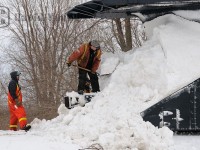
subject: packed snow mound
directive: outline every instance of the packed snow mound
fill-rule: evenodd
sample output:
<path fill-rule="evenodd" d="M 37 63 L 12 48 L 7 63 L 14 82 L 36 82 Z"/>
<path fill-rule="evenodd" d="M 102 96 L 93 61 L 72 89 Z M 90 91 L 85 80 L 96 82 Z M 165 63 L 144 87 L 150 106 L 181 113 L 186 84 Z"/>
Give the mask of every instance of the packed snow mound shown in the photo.
<path fill-rule="evenodd" d="M 102 58 L 103 56 L 103 58 L 101 62 L 100 73 L 100 75 L 108 75 L 113 73 L 117 67 L 120 61 L 119 58 L 114 55 L 114 56 L 107 57 L 105 56 L 109 53 L 104 53 L 106 54 L 103 54 Z"/>
<path fill-rule="evenodd" d="M 112 75 L 107 85 L 104 89 L 93 98 L 93 100 L 84 107 L 77 107 L 69 111 L 62 103 L 58 110 L 59 116 L 56 118 L 49 121 L 35 119 L 32 123 L 32 129 L 29 133 L 48 136 L 53 140 L 61 141 L 76 144 L 84 148 L 94 143 L 98 143 L 106 150 L 162 150 L 173 150 L 173 144 L 172 139 L 173 133 L 168 128 L 164 127 L 160 129 L 156 128 L 148 122 L 143 122 L 140 112 L 151 105 L 161 100 L 161 99 L 196 79 L 200 77 L 200 24 L 186 20 L 182 18 L 172 15 L 168 15 L 156 19 L 150 22 L 145 24 L 147 30 L 153 34 L 147 38 L 150 38 L 142 47 L 123 54 L 123 60 L 120 59 L 120 63 Z M 162 24 L 156 25 L 158 22 L 163 22 Z"/>
<path fill-rule="evenodd" d="M 200 30 L 200 24 L 195 22 L 189 21 L 180 17 L 179 17 L 172 15 L 167 15 L 163 17 L 162 16 L 161 20 L 165 20 L 165 23 L 153 29 L 153 34 L 154 32 L 152 39 L 156 39 L 159 44 L 162 48 L 165 58 L 167 67 L 166 69 L 166 73 L 168 85 L 168 89 L 170 92 L 179 89 L 184 86 L 199 78 L 200 76 L 200 66 L 199 62 L 200 52 L 199 48 L 200 46 L 200 34 L 199 36 Z M 164 22 L 164 21 L 160 21 L 158 18 L 153 21 L 146 24 L 146 26 L 152 26 L 158 22 Z"/>

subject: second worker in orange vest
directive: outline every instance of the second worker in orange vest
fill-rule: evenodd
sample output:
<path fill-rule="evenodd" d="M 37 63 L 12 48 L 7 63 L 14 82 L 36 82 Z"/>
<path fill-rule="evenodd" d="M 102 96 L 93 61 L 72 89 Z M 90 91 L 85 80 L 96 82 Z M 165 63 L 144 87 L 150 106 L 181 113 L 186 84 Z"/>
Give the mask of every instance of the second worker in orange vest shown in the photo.
<path fill-rule="evenodd" d="M 28 131 L 31 127 L 27 122 L 26 113 L 24 108 L 22 104 L 22 97 L 21 88 L 18 82 L 19 80 L 19 76 L 21 73 L 17 71 L 14 71 L 10 73 L 11 77 L 11 80 L 8 87 L 8 103 L 10 115 L 10 130 L 12 130 L 16 131 L 18 127 L 17 125 L 19 122 L 20 129 Z"/>
<path fill-rule="evenodd" d="M 86 43 L 82 45 L 75 51 L 70 55 L 67 62 L 68 66 L 70 66 L 73 61 L 77 60 L 78 66 L 80 67 L 79 70 L 79 78 L 78 93 L 81 94 L 83 93 L 86 81 L 87 81 L 87 75 L 89 76 L 92 88 L 92 92 L 98 92 L 100 91 L 98 77 L 96 72 L 99 67 L 101 60 L 101 55 L 102 53 L 100 48 L 100 44 L 95 40 L 93 40 L 88 43 Z M 80 68 L 84 68 L 90 70 L 91 70 L 90 72 Z"/>

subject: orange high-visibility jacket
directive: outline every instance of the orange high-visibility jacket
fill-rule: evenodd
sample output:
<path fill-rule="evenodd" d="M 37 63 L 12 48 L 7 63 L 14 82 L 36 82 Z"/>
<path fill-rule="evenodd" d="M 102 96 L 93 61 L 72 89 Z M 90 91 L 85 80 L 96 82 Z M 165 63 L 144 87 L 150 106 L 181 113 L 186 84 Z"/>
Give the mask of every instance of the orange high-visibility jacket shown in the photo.
<path fill-rule="evenodd" d="M 87 65 L 89 59 L 90 49 L 89 43 L 87 43 L 82 45 L 79 48 L 71 54 L 68 59 L 68 62 L 71 63 L 76 60 L 77 60 L 79 66 L 85 68 Z M 101 60 L 101 55 L 102 53 L 100 49 L 98 50 L 97 50 L 93 61 L 93 65 L 91 69 L 92 72 L 96 72 L 96 71 L 98 68 L 100 64 Z"/>

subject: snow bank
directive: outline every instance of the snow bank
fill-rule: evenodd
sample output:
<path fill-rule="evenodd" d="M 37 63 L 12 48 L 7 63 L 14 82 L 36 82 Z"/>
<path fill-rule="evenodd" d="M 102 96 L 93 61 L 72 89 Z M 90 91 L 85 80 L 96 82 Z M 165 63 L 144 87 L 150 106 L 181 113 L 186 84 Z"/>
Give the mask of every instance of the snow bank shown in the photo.
<path fill-rule="evenodd" d="M 139 113 L 146 108 L 159 101 L 163 98 L 194 80 L 200 76 L 200 25 L 198 24 L 173 15 L 168 15 L 156 19 L 151 22 L 145 24 L 149 39 L 141 48 L 122 54 L 124 59 L 119 59 L 120 63 L 110 78 L 102 92 L 97 94 L 93 100 L 84 107 L 77 107 L 69 111 L 62 103 L 58 110 L 59 116 L 51 121 L 41 120 L 35 119 L 32 123 L 33 128 L 30 134 L 35 134 L 48 137 L 52 140 L 79 145 L 84 148 L 94 143 L 99 143 L 106 150 L 162 150 L 173 149 L 173 143 L 172 139 L 173 133 L 166 127 L 159 129 L 155 127 L 148 122 L 144 122 Z"/>

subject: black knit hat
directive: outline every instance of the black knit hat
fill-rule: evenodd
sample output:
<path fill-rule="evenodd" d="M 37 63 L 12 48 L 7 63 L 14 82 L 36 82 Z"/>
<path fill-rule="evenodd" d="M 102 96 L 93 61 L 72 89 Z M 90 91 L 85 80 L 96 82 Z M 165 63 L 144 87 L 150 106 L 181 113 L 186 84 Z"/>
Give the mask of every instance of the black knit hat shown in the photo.
<path fill-rule="evenodd" d="M 11 77 L 12 78 L 16 78 L 17 75 L 18 77 L 21 73 L 18 71 L 14 71 L 10 73 Z"/>

